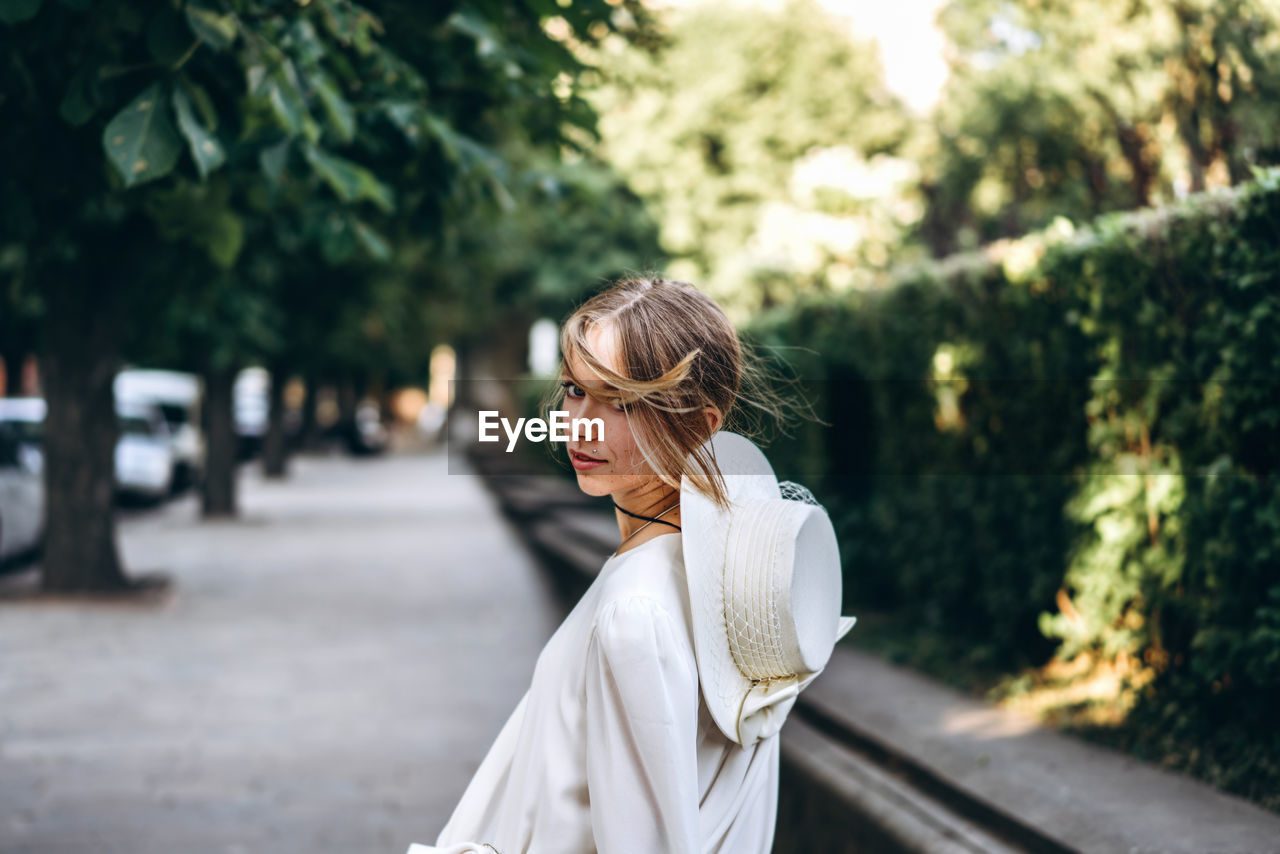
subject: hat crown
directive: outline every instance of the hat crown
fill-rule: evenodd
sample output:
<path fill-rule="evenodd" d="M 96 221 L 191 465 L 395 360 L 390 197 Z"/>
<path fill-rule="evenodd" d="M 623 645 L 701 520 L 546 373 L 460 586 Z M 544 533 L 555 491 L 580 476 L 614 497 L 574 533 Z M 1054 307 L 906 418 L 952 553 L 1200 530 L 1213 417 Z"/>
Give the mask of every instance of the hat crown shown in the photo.
<path fill-rule="evenodd" d="M 734 662 L 747 679 L 764 681 L 820 671 L 826 664 L 837 636 L 841 593 L 840 576 L 830 568 L 839 566 L 838 545 L 826 512 L 803 486 L 783 481 L 781 494 L 795 497 L 754 499 L 735 504 L 726 533 L 724 584 L 725 625 Z"/>
<path fill-rule="evenodd" d="M 694 486 L 694 478 L 681 478 L 682 552 L 690 598 L 696 657 L 703 697 L 716 724 L 728 739 L 746 746 L 775 734 L 782 725 L 799 694 L 828 662 L 836 640 L 852 627 L 855 617 L 839 617 L 841 597 L 841 561 L 833 527 L 825 510 L 804 487 L 786 481 L 779 483 L 764 453 L 747 438 L 721 429 L 708 441 L 710 454 L 725 481 L 730 507 L 722 507 Z"/>

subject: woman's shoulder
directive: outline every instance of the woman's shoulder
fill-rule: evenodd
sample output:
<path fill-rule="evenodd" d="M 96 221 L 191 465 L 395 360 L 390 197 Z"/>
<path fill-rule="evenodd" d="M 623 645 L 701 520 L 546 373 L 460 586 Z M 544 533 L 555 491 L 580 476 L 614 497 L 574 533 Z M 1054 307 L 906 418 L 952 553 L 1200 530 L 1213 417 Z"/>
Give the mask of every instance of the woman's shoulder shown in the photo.
<path fill-rule="evenodd" d="M 614 617 L 621 611 L 633 619 L 646 616 L 670 618 L 685 630 L 689 629 L 688 591 L 686 583 L 680 534 L 665 534 L 612 558 L 599 579 L 600 588 L 596 606 L 597 623 L 602 617 Z"/>

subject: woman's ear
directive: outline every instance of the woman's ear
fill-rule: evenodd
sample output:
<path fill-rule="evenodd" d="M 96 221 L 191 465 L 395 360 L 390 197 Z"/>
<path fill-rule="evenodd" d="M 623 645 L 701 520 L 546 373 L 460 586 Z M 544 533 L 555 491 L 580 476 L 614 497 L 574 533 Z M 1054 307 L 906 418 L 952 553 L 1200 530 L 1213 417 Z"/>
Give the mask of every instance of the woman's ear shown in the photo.
<path fill-rule="evenodd" d="M 707 420 L 708 428 L 708 435 L 713 435 L 719 428 L 722 421 L 722 417 L 717 407 L 712 404 L 707 404 L 704 408 L 704 414 Z"/>

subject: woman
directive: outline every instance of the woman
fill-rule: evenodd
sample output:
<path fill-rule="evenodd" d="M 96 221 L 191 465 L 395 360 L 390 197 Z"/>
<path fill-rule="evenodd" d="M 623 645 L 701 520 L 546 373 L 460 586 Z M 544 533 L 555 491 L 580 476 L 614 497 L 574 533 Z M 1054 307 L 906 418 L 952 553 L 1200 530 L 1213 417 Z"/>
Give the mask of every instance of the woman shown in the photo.
<path fill-rule="evenodd" d="M 768 463 L 751 442 L 720 429 L 745 401 L 762 412 L 781 414 L 780 400 L 757 390 L 759 367 L 745 361 L 737 334 L 717 304 L 687 283 L 637 277 L 618 283 L 581 306 L 561 329 L 562 378 L 551 404 L 574 418 L 601 419 L 605 428 L 600 441 L 571 441 L 566 450 L 584 493 L 612 497 L 620 530 L 620 545 L 539 656 L 529 689 L 505 724 L 433 847 L 412 845 L 409 853 L 588 854 L 710 852 L 762 854 L 771 850 L 777 805 L 780 742 L 774 737 L 798 691 L 822 668 L 838 634 L 839 562 L 829 521 L 812 503 L 782 500 Z M 812 615 L 798 631 L 789 610 L 798 584 L 815 605 L 794 605 Z M 782 591 L 764 605 L 749 597 L 766 588 Z M 738 635 L 724 622 L 729 614 L 744 616 Z M 731 527 L 751 507 L 751 530 Z M 696 524 L 686 530 L 681 511 L 697 511 Z M 817 584 L 798 581 L 810 569 L 822 578 Z M 758 540 L 761 531 L 776 531 L 767 549 Z M 769 582 L 785 569 L 785 584 Z"/>

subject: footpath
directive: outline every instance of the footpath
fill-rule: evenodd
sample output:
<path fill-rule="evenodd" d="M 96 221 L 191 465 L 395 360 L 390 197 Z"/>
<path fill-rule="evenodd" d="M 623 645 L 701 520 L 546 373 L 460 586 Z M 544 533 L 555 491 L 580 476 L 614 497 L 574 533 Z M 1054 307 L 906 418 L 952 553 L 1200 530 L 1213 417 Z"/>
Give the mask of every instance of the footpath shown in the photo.
<path fill-rule="evenodd" d="M 1277 854 L 1280 850 L 1280 816 L 1149 763 L 1060 734 L 1023 714 L 995 707 L 858 649 L 856 628 L 840 645 L 823 675 L 806 691 L 783 732 L 784 783 L 775 853 L 928 852 L 938 854 L 1021 852 L 1123 854 Z M 525 473 L 497 455 L 474 460 L 509 516 L 554 573 L 564 594 L 574 598 L 590 581 L 618 542 L 617 524 L 608 503 L 585 495 L 568 479 Z"/>
<path fill-rule="evenodd" d="M 537 654 L 565 613 L 546 574 L 502 517 L 478 477 L 448 473 L 443 453 L 366 459 L 302 457 L 286 482 L 263 482 L 251 465 L 241 475 L 242 518 L 232 522 L 202 522 L 191 495 L 121 523 L 123 561 L 133 574 L 164 570 L 174 578 L 173 592 L 164 601 L 142 604 L 31 600 L 22 592 L 34 581 L 26 571 L 0 580 L 0 851 L 4 854 L 402 854 L 411 842 L 432 842 L 530 678 Z"/>

